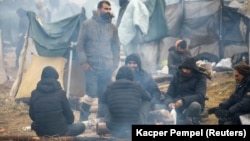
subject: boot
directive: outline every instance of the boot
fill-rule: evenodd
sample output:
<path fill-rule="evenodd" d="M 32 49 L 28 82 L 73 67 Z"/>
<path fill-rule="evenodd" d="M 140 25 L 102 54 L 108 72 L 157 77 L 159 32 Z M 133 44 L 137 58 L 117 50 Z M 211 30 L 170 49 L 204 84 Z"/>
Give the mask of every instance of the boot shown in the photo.
<path fill-rule="evenodd" d="M 177 123 L 175 124 L 180 125 L 191 125 L 192 123 L 191 118 L 186 117 L 184 114 L 180 113 L 178 113 L 177 116 Z"/>
<path fill-rule="evenodd" d="M 90 97 L 86 95 L 85 95 L 81 98 L 80 98 L 78 103 L 80 104 L 80 109 L 79 107 L 80 111 L 80 121 L 84 121 L 89 119 L 88 118 L 90 114 L 90 108 L 93 102 L 93 98 Z"/>

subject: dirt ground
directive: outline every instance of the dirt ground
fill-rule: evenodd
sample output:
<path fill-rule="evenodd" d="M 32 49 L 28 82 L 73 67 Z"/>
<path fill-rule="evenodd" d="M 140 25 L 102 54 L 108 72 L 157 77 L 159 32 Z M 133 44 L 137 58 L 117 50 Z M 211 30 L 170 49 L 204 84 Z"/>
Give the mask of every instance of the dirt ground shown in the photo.
<path fill-rule="evenodd" d="M 28 106 L 22 103 L 16 103 L 14 97 L 9 97 L 9 93 L 13 83 L 16 76 L 16 70 L 14 66 L 14 62 L 15 56 L 7 52 L 12 52 L 14 48 L 9 48 L 4 55 L 4 60 L 6 67 L 7 74 L 9 75 L 10 80 L 0 86 L 0 136 L 23 136 L 27 135 L 31 136 L 35 136 L 35 133 L 32 131 L 26 131 L 24 128 L 30 125 L 31 121 L 28 115 Z M 208 80 L 207 86 L 207 95 L 210 99 L 206 101 L 206 107 L 214 107 L 218 105 L 221 101 L 229 97 L 232 92 L 234 88 L 234 80 L 231 72 L 216 72 L 212 80 Z M 202 124 L 209 125 L 217 125 L 217 120 L 214 115 L 209 115 L 207 118 L 205 115 L 202 121 Z"/>

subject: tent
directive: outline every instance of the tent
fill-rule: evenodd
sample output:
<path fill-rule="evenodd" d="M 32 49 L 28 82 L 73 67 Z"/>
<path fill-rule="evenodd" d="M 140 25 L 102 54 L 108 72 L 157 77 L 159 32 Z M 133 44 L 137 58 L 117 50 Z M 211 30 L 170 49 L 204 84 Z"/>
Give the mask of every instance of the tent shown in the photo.
<path fill-rule="evenodd" d="M 167 53 L 168 48 L 172 46 L 175 41 L 179 38 L 186 39 L 189 43 L 189 47 L 193 57 L 203 53 L 207 53 L 217 57 L 218 57 L 218 61 L 223 58 L 231 58 L 234 54 L 244 52 L 248 52 L 248 25 L 249 19 L 245 16 L 239 12 L 239 8 L 233 7 L 231 3 L 225 0 L 172 0 L 166 3 L 166 8 L 165 15 L 167 19 L 168 23 L 167 23 L 170 30 L 169 32 L 169 36 L 163 39 L 163 49 L 160 53 Z M 166 56 L 162 54 L 161 60 L 166 59 Z M 238 3 L 243 7 L 243 3 Z"/>
<path fill-rule="evenodd" d="M 80 27 L 80 25 L 86 18 L 85 13 L 81 13 L 59 21 L 52 23 L 43 23 L 35 13 L 30 10 L 27 14 L 29 21 L 29 28 L 27 32 L 27 37 L 24 44 L 19 60 L 20 65 L 18 71 L 17 77 L 12 87 L 10 94 L 11 96 L 15 96 L 17 98 L 25 98 L 30 97 L 31 91 L 35 88 L 38 81 L 40 80 L 41 72 L 44 67 L 49 65 L 55 67 L 59 74 L 59 81 L 66 92 L 67 90 L 67 96 L 83 96 L 85 93 L 84 81 L 84 77 L 83 70 L 77 62 L 77 57 L 76 52 L 75 45 Z M 67 87 L 69 83 L 72 87 Z"/>
<path fill-rule="evenodd" d="M 153 40 L 142 40 L 138 45 L 138 49 L 143 61 L 143 67 L 150 72 L 154 72 L 160 66 L 163 61 L 167 60 L 168 53 L 168 49 L 173 46 L 176 40 L 181 39 L 187 40 L 192 56 L 202 56 L 212 62 L 217 62 L 223 58 L 229 58 L 238 53 L 248 52 L 248 25 L 249 19 L 244 14 L 240 13 L 240 8 L 233 7 L 231 3 L 227 0 L 160 0 L 156 1 L 165 4 L 164 11 L 164 15 L 161 19 L 166 21 L 167 31 L 164 25 L 158 24 L 157 30 L 161 29 L 166 32 L 165 36 L 162 36 Z M 153 34 L 150 33 L 159 33 L 152 29 L 142 36 L 142 38 Z M 150 17 L 150 19 L 156 18 L 159 14 Z M 128 38 L 121 39 L 125 44 Z M 241 7 L 245 7 L 243 3 L 238 2 Z M 144 5 L 148 6 L 148 1 L 144 1 Z M 158 7 L 157 10 L 162 9 Z M 144 19 L 147 19 L 146 15 Z M 150 1 L 153 3 L 154 0 Z"/>

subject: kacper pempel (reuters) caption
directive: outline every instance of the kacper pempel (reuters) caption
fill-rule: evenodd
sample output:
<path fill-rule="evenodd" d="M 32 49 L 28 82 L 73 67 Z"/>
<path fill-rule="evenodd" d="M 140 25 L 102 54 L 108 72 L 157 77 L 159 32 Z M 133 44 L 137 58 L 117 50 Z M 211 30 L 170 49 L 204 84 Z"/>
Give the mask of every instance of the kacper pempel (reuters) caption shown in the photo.
<path fill-rule="evenodd" d="M 244 141 L 250 140 L 250 125 L 132 125 L 132 140 L 136 141 L 140 139 L 147 139 L 158 140 L 175 139 L 184 139 L 185 141 L 190 140 L 198 139 L 202 140 L 206 140 L 227 139 L 235 139 L 239 140 Z"/>

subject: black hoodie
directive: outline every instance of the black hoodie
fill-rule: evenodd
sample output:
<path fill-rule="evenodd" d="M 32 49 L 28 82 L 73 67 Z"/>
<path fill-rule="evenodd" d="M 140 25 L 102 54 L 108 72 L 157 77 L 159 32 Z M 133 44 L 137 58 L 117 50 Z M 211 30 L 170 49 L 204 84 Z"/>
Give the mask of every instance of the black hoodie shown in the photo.
<path fill-rule="evenodd" d="M 60 84 L 57 80 L 59 75 L 55 69 L 51 67 L 45 67 L 42 72 L 41 79 L 38 83 L 36 89 L 32 91 L 31 97 L 30 100 L 29 115 L 33 122 L 32 124 L 32 128 L 36 133 L 38 136 L 42 136 L 49 135 L 47 136 L 58 135 L 63 135 L 67 132 L 68 128 L 68 124 L 72 124 L 74 121 L 74 116 L 66 96 L 66 92 L 62 90 L 62 88 Z"/>
<path fill-rule="evenodd" d="M 138 67 L 134 72 L 134 81 L 139 82 L 145 90 L 149 92 L 152 98 L 152 107 L 155 104 L 159 104 L 160 102 L 161 93 L 159 88 L 157 84 L 151 75 L 145 71 L 142 67 L 142 63 L 140 58 L 138 54 L 133 53 L 133 54 L 128 55 L 125 60 L 125 64 L 127 65 L 129 61 L 134 61 L 136 62 Z"/>

